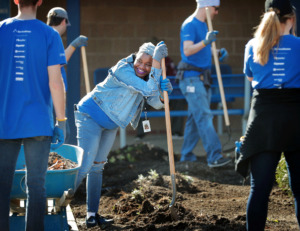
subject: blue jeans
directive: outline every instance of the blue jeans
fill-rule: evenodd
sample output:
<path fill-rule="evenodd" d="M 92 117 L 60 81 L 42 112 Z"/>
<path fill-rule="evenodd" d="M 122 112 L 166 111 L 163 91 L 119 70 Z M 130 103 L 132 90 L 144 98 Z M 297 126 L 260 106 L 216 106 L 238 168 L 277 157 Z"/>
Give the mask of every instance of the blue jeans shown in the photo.
<path fill-rule="evenodd" d="M 76 184 L 76 190 L 80 184 L 85 177 L 87 177 L 86 183 L 87 199 L 87 212 L 93 212 L 97 213 L 98 211 L 100 201 L 102 186 L 102 179 L 104 166 L 107 161 L 107 157 L 113 145 L 116 135 L 118 128 L 109 130 L 102 127 L 97 123 L 87 114 L 79 111 L 75 111 L 75 122 L 77 129 L 77 136 L 78 146 L 83 148 L 84 152 L 81 163 Z"/>
<path fill-rule="evenodd" d="M 41 137 L 36 137 L 20 139 L 6 140 L 0 140 L 0 215 L 0 230 L 9 231 L 9 221 L 10 195 L 17 160 L 20 150 L 22 142 L 24 146 L 24 152 L 26 164 L 26 176 L 25 180 L 26 184 L 27 201 L 26 206 L 26 215 L 25 219 L 26 231 L 44 230 L 44 218 L 46 206 L 46 200 L 45 179 L 47 171 L 50 148 L 51 137 L 39 136 Z"/>
<path fill-rule="evenodd" d="M 192 152 L 195 147 L 200 139 L 202 140 L 202 143 L 207 154 L 207 162 L 212 163 L 218 159 L 222 158 L 221 151 L 221 144 L 213 125 L 213 117 L 211 112 L 210 107 L 211 90 L 206 90 L 203 83 L 199 77 L 192 77 L 188 78 L 181 79 L 179 86 L 182 92 L 185 97 L 188 104 L 188 117 L 186 123 L 184 134 L 184 140 L 183 145 L 181 151 L 181 161 L 196 161 L 196 157 Z M 187 88 L 193 88 L 194 90 L 187 91 Z"/>
<path fill-rule="evenodd" d="M 272 189 L 275 177 L 276 168 L 281 156 L 281 152 L 265 152 L 254 155 L 251 159 L 250 178 L 251 176 L 251 188 L 247 206 L 247 231 L 257 231 L 264 230 L 267 217 L 268 207 L 268 201 L 270 193 Z M 289 180 L 295 203 L 295 211 L 297 219 L 299 225 L 300 219 L 299 207 L 298 203 L 300 200 L 300 151 L 296 152 L 288 152 L 284 153 L 286 161 L 289 175 Z"/>

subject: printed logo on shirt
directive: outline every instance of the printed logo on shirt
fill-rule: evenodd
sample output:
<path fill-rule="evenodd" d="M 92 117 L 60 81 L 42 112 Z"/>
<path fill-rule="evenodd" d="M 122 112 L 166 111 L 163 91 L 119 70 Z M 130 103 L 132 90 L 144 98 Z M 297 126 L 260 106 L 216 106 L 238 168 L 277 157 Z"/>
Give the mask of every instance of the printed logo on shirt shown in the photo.
<path fill-rule="evenodd" d="M 274 77 L 273 82 L 274 80 L 273 86 L 275 86 L 277 88 L 282 88 L 284 83 L 284 79 L 286 78 L 285 68 L 286 62 L 285 64 L 286 57 L 285 57 L 291 50 L 292 49 L 288 47 L 284 47 L 278 48 L 278 47 L 273 49 L 276 55 L 274 58 L 272 73 L 273 78 Z"/>
<path fill-rule="evenodd" d="M 21 82 L 19 81 L 24 81 L 24 65 L 26 58 L 26 44 L 27 38 L 26 40 L 27 35 L 31 33 L 31 31 L 27 30 L 19 30 L 15 29 L 13 32 L 17 34 L 16 36 L 15 45 L 14 55 L 15 65 L 15 81 Z"/>
<path fill-rule="evenodd" d="M 22 33 L 27 34 L 25 33 L 29 34 L 27 33 L 33 33 L 31 31 L 27 30 L 21 30 L 23 31 L 19 30 L 16 29 L 12 31 L 15 33 L 24 34 Z"/>

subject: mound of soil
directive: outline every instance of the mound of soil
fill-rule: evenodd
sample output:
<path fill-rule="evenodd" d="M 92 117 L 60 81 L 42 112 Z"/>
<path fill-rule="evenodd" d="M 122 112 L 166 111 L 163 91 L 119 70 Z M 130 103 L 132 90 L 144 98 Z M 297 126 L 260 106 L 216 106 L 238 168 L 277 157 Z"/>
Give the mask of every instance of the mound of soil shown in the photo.
<path fill-rule="evenodd" d="M 105 167 L 103 181 L 103 188 L 99 212 L 102 216 L 114 219 L 114 224 L 105 230 L 131 230 L 135 231 L 160 230 L 211 230 L 215 231 L 222 230 L 245 230 L 246 206 L 250 187 L 247 181 L 243 186 L 243 179 L 235 172 L 233 163 L 225 167 L 212 169 L 207 166 L 205 158 L 201 158 L 196 162 L 179 162 L 179 155 L 175 154 L 176 166 L 176 186 L 177 190 L 173 213 L 169 207 L 173 195 L 169 169 L 168 153 L 161 149 L 147 144 L 130 145 L 109 154 L 109 162 Z M 275 186 L 270 197 L 268 218 L 266 228 L 268 230 L 299 230 L 294 213 L 293 199 Z M 85 225 L 86 207 L 85 203 L 86 197 L 84 182 L 77 191 L 71 205 L 79 230 L 100 230 L 99 226 L 87 229 Z M 233 157 L 233 153 L 227 154 Z"/>

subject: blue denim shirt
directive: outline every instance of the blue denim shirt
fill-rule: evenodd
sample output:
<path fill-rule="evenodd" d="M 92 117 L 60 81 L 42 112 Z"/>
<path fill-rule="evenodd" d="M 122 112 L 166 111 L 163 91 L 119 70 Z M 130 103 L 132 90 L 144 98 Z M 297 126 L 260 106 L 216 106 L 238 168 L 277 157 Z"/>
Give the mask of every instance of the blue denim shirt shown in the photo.
<path fill-rule="evenodd" d="M 130 123 L 134 130 L 137 126 L 143 109 L 144 101 L 144 96 L 147 100 L 147 103 L 155 109 L 159 109 L 164 107 L 164 105 L 159 98 L 160 94 L 159 90 L 160 83 L 161 69 L 152 68 L 149 76 L 149 80 L 145 81 L 137 76 L 136 76 L 133 65 L 134 60 L 132 55 L 129 56 L 121 60 L 109 70 L 107 78 L 102 82 L 96 85 L 96 86 L 90 94 L 90 96 L 96 103 L 107 115 L 107 116 L 119 126 L 125 128 Z"/>

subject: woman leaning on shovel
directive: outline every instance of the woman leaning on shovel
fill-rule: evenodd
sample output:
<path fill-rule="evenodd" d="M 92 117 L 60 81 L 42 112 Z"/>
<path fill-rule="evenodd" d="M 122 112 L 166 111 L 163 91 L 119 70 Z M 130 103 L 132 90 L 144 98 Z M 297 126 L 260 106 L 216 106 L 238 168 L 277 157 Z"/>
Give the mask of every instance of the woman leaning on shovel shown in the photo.
<path fill-rule="evenodd" d="M 167 47 L 162 41 L 155 46 L 151 43 L 145 43 L 140 47 L 138 52 L 127 57 L 121 60 L 108 71 L 108 75 L 104 81 L 100 83 L 75 106 L 75 121 L 77 128 L 77 132 L 78 146 L 84 149 L 84 153 L 76 185 L 76 189 L 85 177 L 87 177 L 87 211 L 86 224 L 88 228 L 98 225 L 103 228 L 113 222 L 98 215 L 99 206 L 102 186 L 102 174 L 104 166 L 115 139 L 118 127 L 125 128 L 130 122 L 133 128 L 137 127 L 143 108 L 145 98 L 150 106 L 159 109 L 163 107 L 163 100 L 160 91 L 166 91 L 170 94 L 172 91 L 172 85 L 168 79 L 162 79 L 160 60 L 168 55 Z"/>
<path fill-rule="evenodd" d="M 274 181 L 276 168 L 281 157 L 281 153 L 284 153 L 287 164 L 289 174 L 291 190 L 295 199 L 295 205 L 296 215 L 299 225 L 300 217 L 299 211 L 300 191 L 300 67 L 299 63 L 300 57 L 300 39 L 289 33 L 295 27 L 295 11 L 289 0 L 267 0 L 265 3 L 265 12 L 260 24 L 256 30 L 254 38 L 247 43 L 245 51 L 244 71 L 248 78 L 251 82 L 254 89 L 251 108 L 246 132 L 240 148 L 240 156 L 237 162 L 237 169 L 243 176 L 247 175 L 247 167 L 250 166 L 251 188 L 247 206 L 247 230 L 259 231 L 264 229 L 266 221 L 268 208 L 268 200 Z"/>

